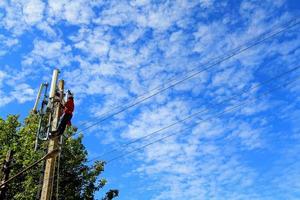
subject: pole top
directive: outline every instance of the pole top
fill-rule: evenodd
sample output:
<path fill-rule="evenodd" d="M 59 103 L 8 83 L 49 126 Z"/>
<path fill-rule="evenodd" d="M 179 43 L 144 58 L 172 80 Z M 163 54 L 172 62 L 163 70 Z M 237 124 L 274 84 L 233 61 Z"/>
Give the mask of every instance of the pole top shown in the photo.
<path fill-rule="evenodd" d="M 54 72 L 58 71 L 56 72 L 58 73 L 62 72 L 57 68 L 56 68 L 52 71 Z"/>

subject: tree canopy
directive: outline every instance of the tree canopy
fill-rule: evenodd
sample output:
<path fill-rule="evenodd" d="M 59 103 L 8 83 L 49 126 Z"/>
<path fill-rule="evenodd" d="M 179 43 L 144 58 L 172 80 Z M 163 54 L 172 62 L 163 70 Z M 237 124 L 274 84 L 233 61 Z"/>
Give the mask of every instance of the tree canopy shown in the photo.
<path fill-rule="evenodd" d="M 83 138 L 83 134 L 76 137 L 66 137 L 63 141 L 60 163 L 59 176 L 59 180 L 57 185 L 57 175 L 55 178 L 54 184 L 53 199 L 66 200 L 93 200 L 96 191 L 100 190 L 105 185 L 106 181 L 105 179 L 99 177 L 104 168 L 105 162 L 101 161 L 97 161 L 92 164 L 87 163 L 87 151 L 82 142 Z M 45 155 L 47 151 L 47 142 L 43 142 L 38 150 L 34 152 L 35 135 L 38 128 L 38 116 L 34 114 L 30 114 L 24 121 L 24 122 L 20 124 L 19 117 L 15 115 L 11 115 L 4 119 L 0 118 L 0 158 L 2 163 L 5 159 L 7 151 L 11 149 L 14 153 L 12 162 L 10 166 L 10 174 L 13 175 Z M 44 163 L 42 162 L 28 172 L 9 183 L 7 193 L 6 199 L 23 200 L 30 200 L 38 198 L 41 188 L 42 178 Z M 71 126 L 66 132 L 67 136 L 72 136 L 74 132 Z M 0 177 L 0 179 L 3 175 L 3 171 Z"/>

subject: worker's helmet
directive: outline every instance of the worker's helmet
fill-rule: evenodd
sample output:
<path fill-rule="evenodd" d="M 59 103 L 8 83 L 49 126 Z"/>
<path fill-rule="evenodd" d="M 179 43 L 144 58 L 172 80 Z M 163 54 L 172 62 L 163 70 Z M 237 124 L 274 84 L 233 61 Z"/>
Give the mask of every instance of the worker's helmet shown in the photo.
<path fill-rule="evenodd" d="M 68 96 L 66 97 L 71 98 L 73 98 L 74 95 L 72 95 L 74 94 L 70 92 L 72 91 L 68 90 Z"/>

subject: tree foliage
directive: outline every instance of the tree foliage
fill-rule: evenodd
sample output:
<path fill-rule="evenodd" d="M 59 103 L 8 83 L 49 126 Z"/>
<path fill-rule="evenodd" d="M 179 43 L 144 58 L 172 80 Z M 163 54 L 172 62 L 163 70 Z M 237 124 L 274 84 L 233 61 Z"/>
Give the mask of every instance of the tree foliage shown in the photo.
<path fill-rule="evenodd" d="M 83 136 L 81 135 L 77 137 L 69 137 L 63 141 L 60 163 L 58 191 L 59 191 L 56 195 L 56 186 L 54 188 L 53 199 L 57 199 L 57 195 L 59 200 L 93 200 L 95 192 L 102 188 L 106 184 L 106 179 L 100 179 L 99 176 L 104 169 L 104 162 L 100 161 L 95 162 L 93 165 L 88 165 L 87 160 L 87 152 L 82 142 Z M 14 115 L 7 116 L 7 119 L 0 119 L 0 156 L 1 162 L 5 160 L 6 154 L 9 149 L 13 150 L 14 154 L 10 174 L 13 175 L 40 158 L 47 152 L 47 142 L 44 142 L 37 151 L 34 151 L 35 134 L 36 134 L 38 126 L 38 115 L 32 114 L 25 119 L 23 125 L 19 121 L 18 116 Z M 38 194 L 41 189 L 42 171 L 44 163 L 41 163 L 27 173 L 16 179 L 8 185 L 7 199 L 22 200 L 29 200 L 36 199 Z M 73 132 L 71 127 L 66 133 L 68 136 L 72 136 Z M 55 186 L 57 185 L 57 177 L 55 177 Z"/>

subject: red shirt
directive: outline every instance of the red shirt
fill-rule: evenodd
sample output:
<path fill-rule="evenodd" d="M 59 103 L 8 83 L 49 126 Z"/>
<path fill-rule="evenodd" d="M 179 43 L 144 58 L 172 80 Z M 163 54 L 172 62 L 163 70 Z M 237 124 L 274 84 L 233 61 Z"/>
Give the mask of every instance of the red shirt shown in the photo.
<path fill-rule="evenodd" d="M 69 98 L 66 103 L 64 109 L 64 113 L 69 114 L 71 114 L 71 116 L 74 111 L 74 102 L 73 98 Z"/>

